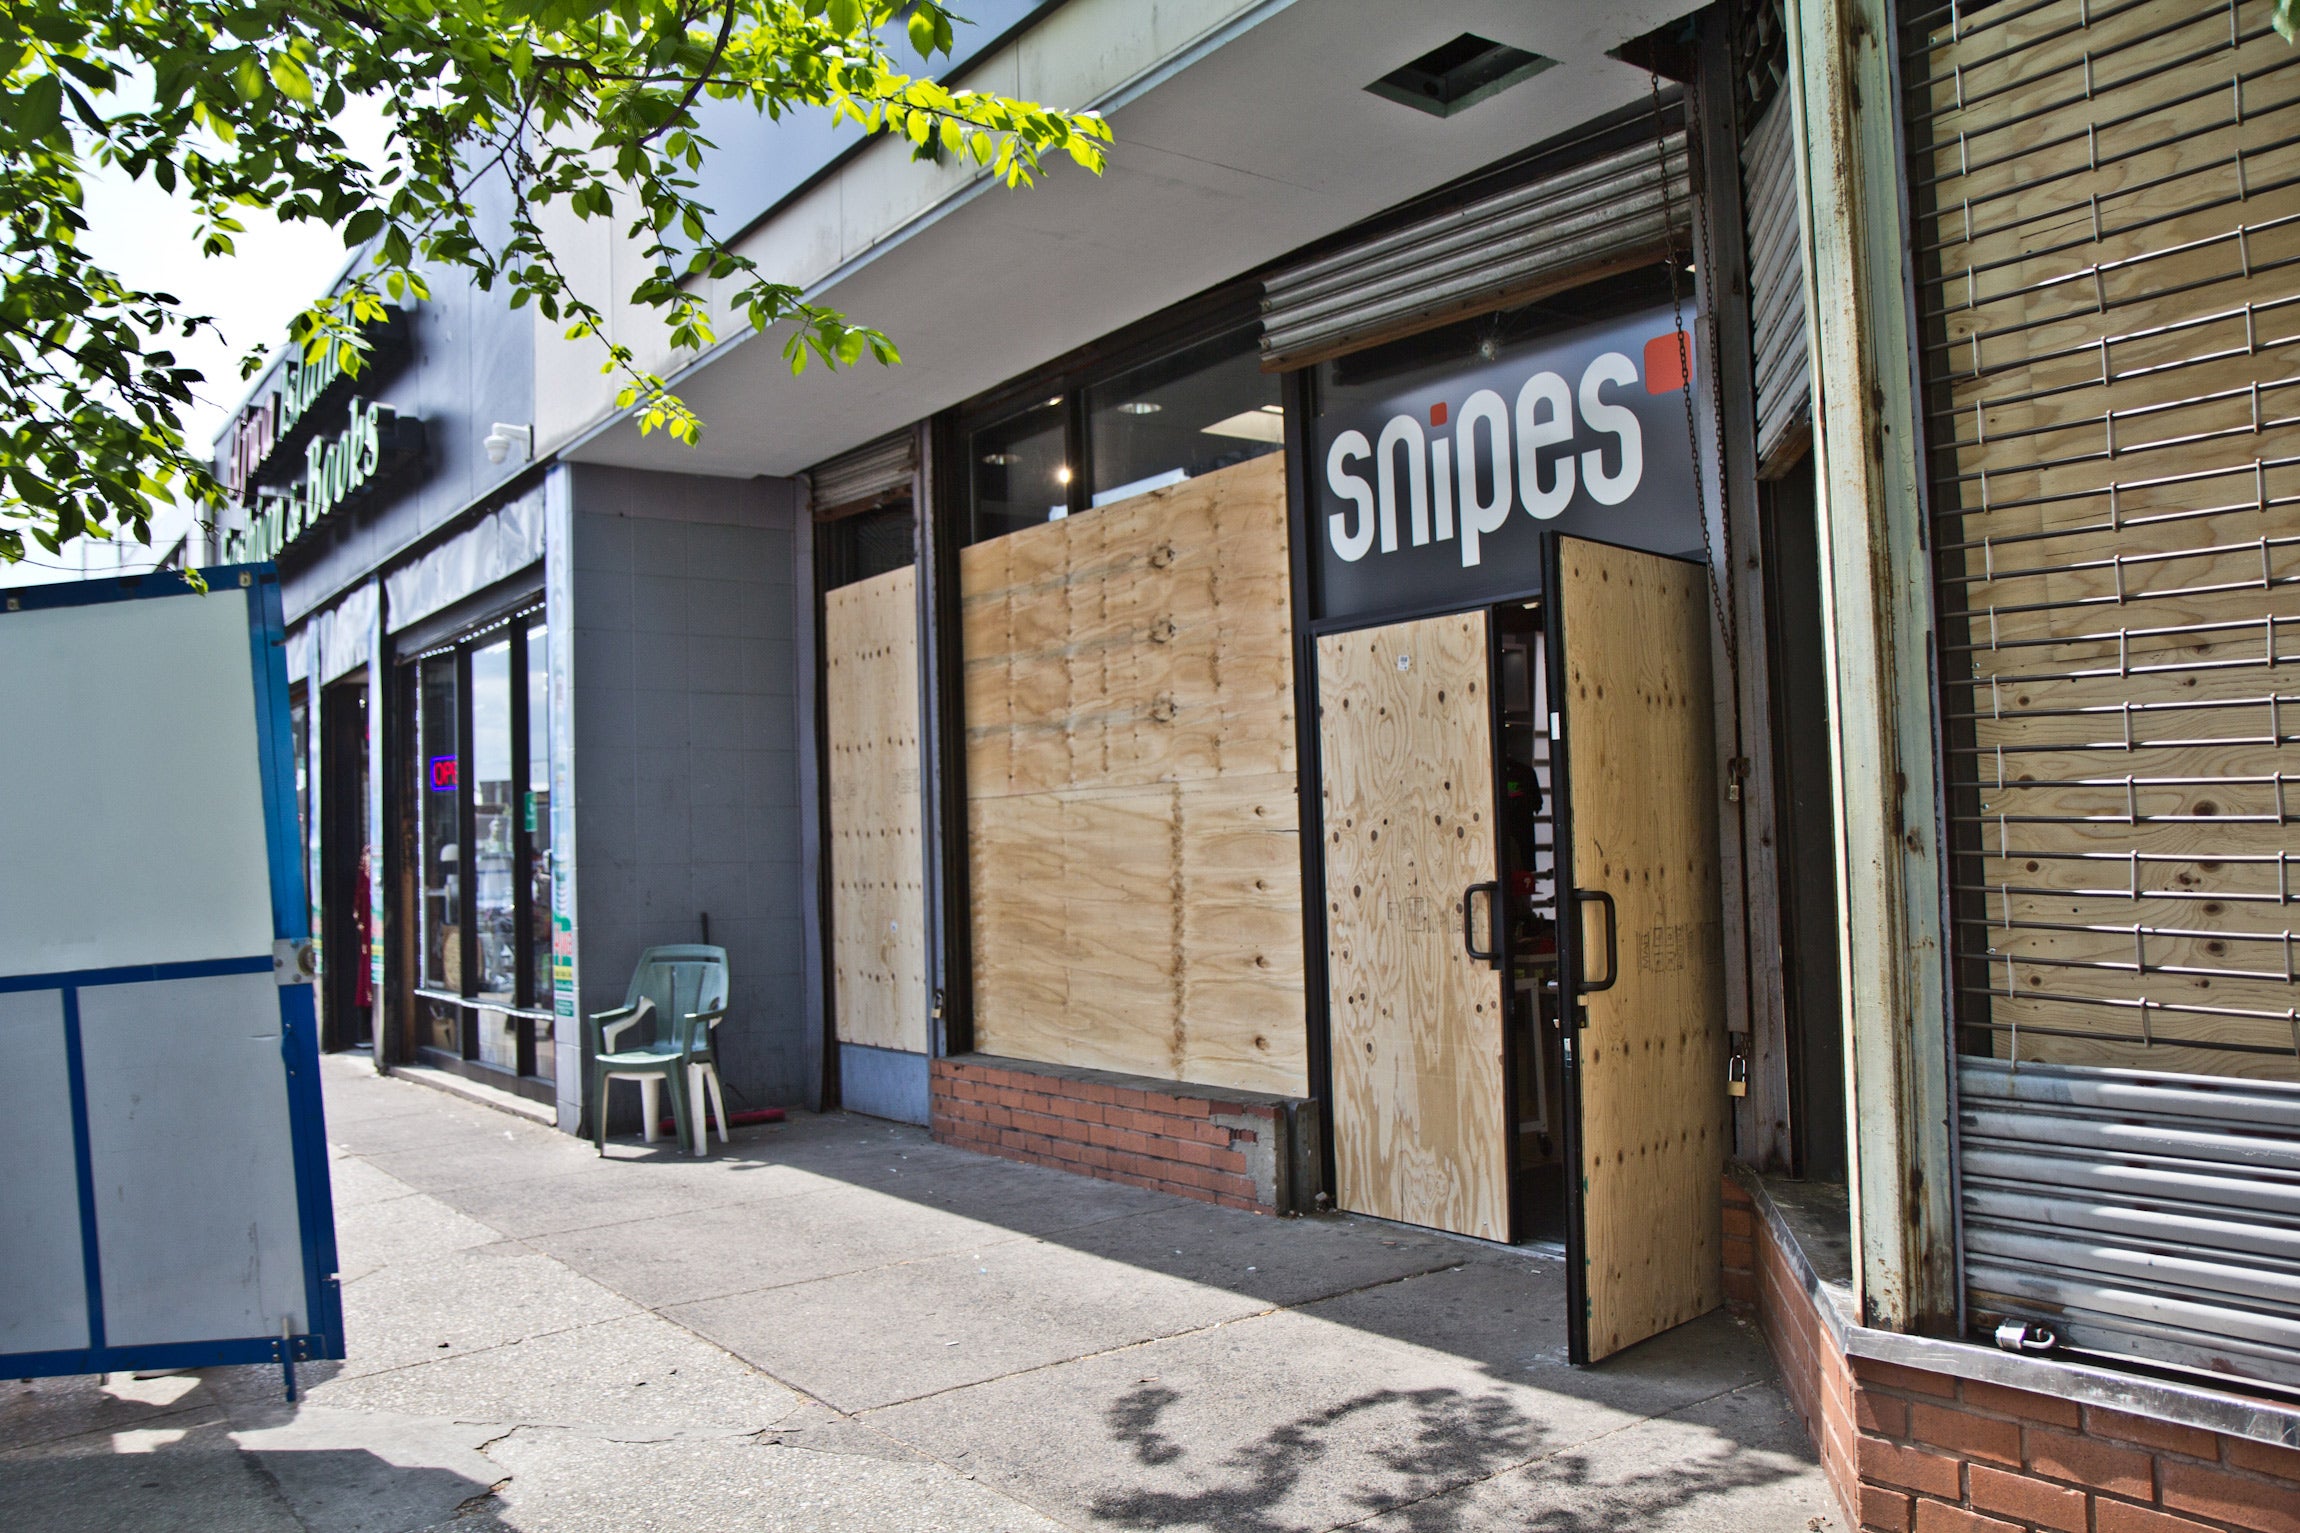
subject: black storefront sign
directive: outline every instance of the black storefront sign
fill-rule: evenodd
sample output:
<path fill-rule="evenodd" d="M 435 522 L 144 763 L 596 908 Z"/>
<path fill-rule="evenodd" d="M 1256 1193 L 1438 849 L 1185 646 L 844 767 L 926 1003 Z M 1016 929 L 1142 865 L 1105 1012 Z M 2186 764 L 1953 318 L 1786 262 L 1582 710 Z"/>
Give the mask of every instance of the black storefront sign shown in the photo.
<path fill-rule="evenodd" d="M 1320 619 L 1462 607 L 1539 590 L 1541 533 L 1552 531 L 1673 555 L 1698 554 L 1702 537 L 1687 412 L 1688 364 L 1673 310 L 1664 304 L 1516 342 L 1397 368 L 1378 380 L 1322 385 L 1308 468 Z"/>

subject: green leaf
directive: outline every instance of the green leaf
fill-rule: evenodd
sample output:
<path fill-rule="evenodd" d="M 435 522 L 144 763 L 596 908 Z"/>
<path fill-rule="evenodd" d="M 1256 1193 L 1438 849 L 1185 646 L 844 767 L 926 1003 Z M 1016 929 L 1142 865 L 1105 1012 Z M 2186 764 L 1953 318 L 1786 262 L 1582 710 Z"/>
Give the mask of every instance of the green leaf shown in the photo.
<path fill-rule="evenodd" d="M 312 103 L 314 94 L 311 78 L 304 68 L 291 54 L 283 51 L 273 55 L 270 64 L 270 77 L 282 94 L 292 100 L 308 105 Z"/>

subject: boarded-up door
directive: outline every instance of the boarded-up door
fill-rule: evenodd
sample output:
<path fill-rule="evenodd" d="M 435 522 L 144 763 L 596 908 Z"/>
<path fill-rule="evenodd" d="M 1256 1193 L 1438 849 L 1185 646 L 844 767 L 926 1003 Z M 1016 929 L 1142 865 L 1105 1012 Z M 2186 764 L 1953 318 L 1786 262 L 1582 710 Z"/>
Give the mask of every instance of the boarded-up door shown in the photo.
<path fill-rule="evenodd" d="M 1492 964 L 1470 956 L 1469 942 L 1488 950 L 1496 863 L 1487 614 L 1481 610 L 1325 637 L 1319 641 L 1319 696 L 1337 1196 L 1343 1209 L 1500 1241 L 1509 1234 L 1508 1157 L 1500 983 Z"/>
<path fill-rule="evenodd" d="M 840 1042 L 923 1054 L 928 1048 L 925 963 L 915 589 L 913 569 L 907 566 L 833 590 L 824 597 L 825 680 L 831 806 L 832 940 L 837 1038 Z"/>
<path fill-rule="evenodd" d="M 1576 1258 L 1585 1301 L 1572 1309 L 1573 1360 L 1592 1362 L 1721 1304 L 1721 1179 L 1726 1113 L 1720 897 L 1705 574 L 1699 565 L 1561 536 L 1556 553 L 1557 630 L 1571 880 L 1566 951 L 1574 956 L 1580 1165 Z"/>

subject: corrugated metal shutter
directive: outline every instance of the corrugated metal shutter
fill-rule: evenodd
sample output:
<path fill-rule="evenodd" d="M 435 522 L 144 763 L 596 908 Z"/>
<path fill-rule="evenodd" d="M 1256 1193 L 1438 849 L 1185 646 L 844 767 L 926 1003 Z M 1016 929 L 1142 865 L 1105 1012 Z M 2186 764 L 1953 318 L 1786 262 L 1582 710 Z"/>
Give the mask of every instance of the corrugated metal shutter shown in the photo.
<path fill-rule="evenodd" d="M 1271 369 L 1303 365 L 1371 343 L 1557 291 L 1661 257 L 1690 227 L 1691 209 L 1685 134 L 1679 131 L 1446 213 L 1274 275 L 1265 281 L 1263 363 Z"/>
<path fill-rule="evenodd" d="M 1810 382 L 1806 346 L 1805 278 L 1788 93 L 1777 93 L 1747 136 L 1742 148 L 1755 364 L 1760 477 L 1775 477 L 1798 459 L 1810 437 Z"/>
<path fill-rule="evenodd" d="M 911 494 L 917 459 L 915 433 L 907 428 L 825 462 L 809 471 L 814 511 L 820 521 L 877 508 Z"/>
<path fill-rule="evenodd" d="M 2300 726 L 2300 545 L 2300 55 L 2270 30 L 2270 0 L 2006 0 L 1907 13 L 1902 38 L 1932 501 L 1953 908 L 1968 1309 L 1974 1320 L 2039 1319 L 2075 1347 L 2300 1384 L 2300 1164 L 2290 1139 L 2300 1122 L 2300 998 L 2293 926 Z"/>
<path fill-rule="evenodd" d="M 1993 1313 L 2038 1320 L 2075 1348 L 2146 1356 L 2221 1373 L 2300 1378 L 2300 1086 L 2144 1072 L 1967 1059 L 1960 1067 L 1963 1199 L 1969 1303 Z"/>

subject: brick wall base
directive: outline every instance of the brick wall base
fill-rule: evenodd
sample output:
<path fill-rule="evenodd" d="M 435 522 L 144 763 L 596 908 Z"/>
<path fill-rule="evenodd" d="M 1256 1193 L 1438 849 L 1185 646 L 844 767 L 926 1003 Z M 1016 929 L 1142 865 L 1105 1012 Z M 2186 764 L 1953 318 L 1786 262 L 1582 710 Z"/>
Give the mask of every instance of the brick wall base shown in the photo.
<path fill-rule="evenodd" d="M 934 1060 L 930 1086 L 931 1133 L 937 1142 L 1265 1214 L 1298 1211 L 1295 1189 L 1311 1182 L 1294 1171 L 1303 1153 L 1315 1157 L 1313 1104 L 1285 1098 L 980 1055 Z"/>
<path fill-rule="evenodd" d="M 1781 1371 L 1784 1391 L 1807 1426 L 1850 1523 L 1880 1533 L 2300 1533 L 2300 1451 L 2034 1392 L 1847 1355 L 1777 1236 L 1744 1187 L 1726 1181 L 1726 1289 L 1735 1302 L 1753 1307 Z"/>

